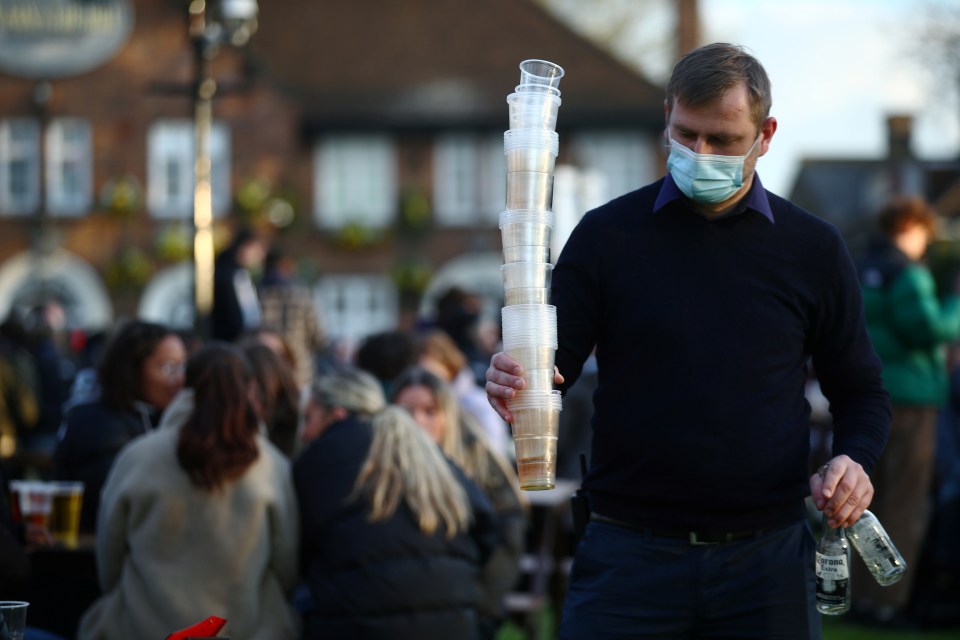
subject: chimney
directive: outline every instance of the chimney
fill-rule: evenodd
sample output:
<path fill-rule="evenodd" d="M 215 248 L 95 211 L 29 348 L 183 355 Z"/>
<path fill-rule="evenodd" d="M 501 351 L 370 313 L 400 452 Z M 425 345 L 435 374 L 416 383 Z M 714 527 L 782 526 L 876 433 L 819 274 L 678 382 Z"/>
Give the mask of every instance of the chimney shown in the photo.
<path fill-rule="evenodd" d="M 888 141 L 888 149 L 889 159 L 895 161 L 908 160 L 913 158 L 913 154 L 911 150 L 911 144 L 913 117 L 909 115 L 901 114 L 893 115 L 887 117 Z"/>
<path fill-rule="evenodd" d="M 700 35 L 698 5 L 697 0 L 675 0 L 677 16 L 676 48 L 676 60 L 680 59 L 683 55 L 700 46 Z"/>

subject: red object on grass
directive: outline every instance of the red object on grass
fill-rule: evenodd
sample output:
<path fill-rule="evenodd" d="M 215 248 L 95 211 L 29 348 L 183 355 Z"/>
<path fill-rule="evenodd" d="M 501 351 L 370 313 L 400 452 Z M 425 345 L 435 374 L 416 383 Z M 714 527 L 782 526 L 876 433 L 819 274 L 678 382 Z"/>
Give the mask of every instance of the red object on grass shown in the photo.
<path fill-rule="evenodd" d="M 215 616 L 211 616 L 206 619 L 192 626 L 173 633 L 167 636 L 164 640 L 185 640 L 188 638 L 207 638 L 214 637 L 223 627 L 228 620 Z"/>

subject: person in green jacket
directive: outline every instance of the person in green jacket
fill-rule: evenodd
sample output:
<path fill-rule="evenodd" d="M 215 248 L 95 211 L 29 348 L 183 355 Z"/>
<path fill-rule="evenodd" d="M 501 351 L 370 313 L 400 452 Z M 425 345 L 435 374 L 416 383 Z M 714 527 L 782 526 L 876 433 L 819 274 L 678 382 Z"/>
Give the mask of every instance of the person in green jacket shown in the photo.
<path fill-rule="evenodd" d="M 916 568 L 928 522 L 930 488 L 932 483 L 938 410 L 947 402 L 948 384 L 947 345 L 960 337 L 960 298 L 952 291 L 939 297 L 932 274 L 921 260 L 936 231 L 937 216 L 925 200 L 917 197 L 896 197 L 878 214 L 880 234 L 859 266 L 867 328 L 883 366 L 883 375 L 892 403 L 892 427 L 889 441 L 871 478 L 876 492 L 871 506 L 910 566 Z M 864 618 L 889 626 L 903 621 L 915 572 L 909 570 L 898 584 L 881 588 L 860 563 L 854 563 L 854 606 Z"/>

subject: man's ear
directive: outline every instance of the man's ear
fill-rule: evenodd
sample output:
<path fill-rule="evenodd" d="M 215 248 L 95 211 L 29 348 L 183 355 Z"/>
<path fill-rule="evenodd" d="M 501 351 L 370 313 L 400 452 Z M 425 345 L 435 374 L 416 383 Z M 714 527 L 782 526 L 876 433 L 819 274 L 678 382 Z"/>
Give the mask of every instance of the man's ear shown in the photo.
<path fill-rule="evenodd" d="M 663 137 L 665 144 L 670 145 L 670 121 L 672 109 L 671 108 L 671 101 L 664 99 L 664 124 Z"/>
<path fill-rule="evenodd" d="M 777 129 L 777 121 L 775 117 L 769 116 L 764 122 L 761 128 L 762 139 L 761 139 L 758 157 L 766 154 L 769 148 L 770 143 Z"/>

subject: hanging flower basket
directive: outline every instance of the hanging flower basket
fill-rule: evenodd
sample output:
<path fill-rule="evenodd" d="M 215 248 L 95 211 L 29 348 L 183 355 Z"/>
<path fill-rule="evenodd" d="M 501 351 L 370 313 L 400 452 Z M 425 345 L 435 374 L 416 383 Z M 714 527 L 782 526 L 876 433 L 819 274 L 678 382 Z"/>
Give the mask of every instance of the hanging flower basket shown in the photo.
<path fill-rule="evenodd" d="M 136 177 L 126 174 L 109 179 L 102 187 L 100 195 L 100 203 L 103 208 L 114 216 L 122 218 L 129 217 L 143 208 L 143 189 Z"/>
<path fill-rule="evenodd" d="M 398 218 L 398 225 L 401 231 L 417 234 L 428 231 L 432 225 L 432 217 L 431 204 L 427 195 L 421 189 L 410 189 L 402 196 L 400 204 L 400 214 Z"/>
<path fill-rule="evenodd" d="M 115 290 L 137 290 L 141 288 L 149 281 L 155 270 L 153 262 L 145 252 L 135 248 L 129 248 L 123 250 L 113 261 L 106 266 L 105 273 L 105 279 L 109 287 Z"/>
<path fill-rule="evenodd" d="M 332 231 L 332 238 L 335 244 L 344 248 L 354 250 L 358 250 L 379 245 L 385 240 L 385 233 L 383 229 L 370 226 L 357 222 L 352 223 L 348 223 Z"/>

